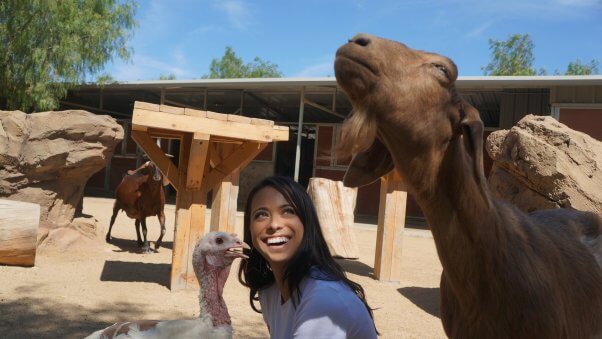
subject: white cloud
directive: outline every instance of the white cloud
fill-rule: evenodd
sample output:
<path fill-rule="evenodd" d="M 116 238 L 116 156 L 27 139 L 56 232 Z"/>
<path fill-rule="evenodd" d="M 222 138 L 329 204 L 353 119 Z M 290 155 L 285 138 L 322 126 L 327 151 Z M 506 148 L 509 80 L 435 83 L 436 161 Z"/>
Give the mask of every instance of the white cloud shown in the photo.
<path fill-rule="evenodd" d="M 216 4 L 217 8 L 225 13 L 229 22 L 237 29 L 244 29 L 248 26 L 250 17 L 250 11 L 246 5 L 246 4 L 241 1 L 235 0 L 228 0 L 226 1 L 220 1 Z"/>
<path fill-rule="evenodd" d="M 134 56 L 131 63 L 122 63 L 116 64 L 114 69 L 111 73 L 111 75 L 115 80 L 120 81 L 154 80 L 158 79 L 160 75 L 165 75 L 174 74 L 177 79 L 181 79 L 190 78 L 193 74 L 188 70 L 177 66 L 185 60 L 184 56 L 180 53 L 176 51 L 171 54 L 175 61 L 171 63 L 163 62 L 146 55 Z"/>
<path fill-rule="evenodd" d="M 602 5 L 602 0 L 554 0 L 554 2 L 560 4 L 560 5 L 571 6 L 581 6 L 585 7 L 596 6 Z"/>
<path fill-rule="evenodd" d="M 492 21 L 487 21 L 482 23 L 478 26 L 471 30 L 465 34 L 465 38 L 473 38 L 480 37 L 488 28 L 492 26 L 494 22 Z"/>
<path fill-rule="evenodd" d="M 334 76 L 334 68 L 333 70 L 334 61 L 330 61 L 307 66 L 292 77 L 317 77 Z"/>

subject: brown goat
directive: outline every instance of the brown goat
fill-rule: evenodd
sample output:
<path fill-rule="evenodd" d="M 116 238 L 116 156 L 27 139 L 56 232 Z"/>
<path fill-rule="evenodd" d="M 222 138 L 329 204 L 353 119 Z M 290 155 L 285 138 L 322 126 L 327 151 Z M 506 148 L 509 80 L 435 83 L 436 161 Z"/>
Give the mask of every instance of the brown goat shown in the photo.
<path fill-rule="evenodd" d="M 526 214 L 508 203 L 495 199 L 489 192 L 483 169 L 483 125 L 477 110 L 462 100 L 455 87 L 457 68 L 451 60 L 439 55 L 411 49 L 400 43 L 364 34 L 360 34 L 338 49 L 335 62 L 335 73 L 338 83 L 348 95 L 355 111 L 344 124 L 339 152 L 355 154 L 344 178 L 345 185 L 360 186 L 374 181 L 394 168 L 398 171 L 425 214 L 431 229 L 443 270 L 440 287 L 441 299 L 441 317 L 446 334 L 453 338 L 589 338 L 602 336 L 602 271 L 595 260 L 601 256 L 600 249 L 602 219 L 597 214 L 565 209 L 542 211 Z"/>
<path fill-rule="evenodd" d="M 166 231 L 165 226 L 165 218 L 164 211 L 165 197 L 163 185 L 163 177 L 161 173 L 153 162 L 148 161 L 134 171 L 130 171 L 123 177 L 121 182 L 116 188 L 116 197 L 110 222 L 109 230 L 106 235 L 106 242 L 111 243 L 111 231 L 117 215 L 120 210 L 124 210 L 129 218 L 135 219 L 135 224 L 138 245 L 142 247 L 143 251 L 147 253 L 150 251 L 149 244 L 147 238 L 146 217 L 150 216 L 157 215 L 161 228 L 161 232 L 159 237 L 155 244 L 155 250 L 159 249 L 163 237 Z M 140 225 L 142 225 L 142 230 L 144 241 L 142 241 L 140 234 Z"/>

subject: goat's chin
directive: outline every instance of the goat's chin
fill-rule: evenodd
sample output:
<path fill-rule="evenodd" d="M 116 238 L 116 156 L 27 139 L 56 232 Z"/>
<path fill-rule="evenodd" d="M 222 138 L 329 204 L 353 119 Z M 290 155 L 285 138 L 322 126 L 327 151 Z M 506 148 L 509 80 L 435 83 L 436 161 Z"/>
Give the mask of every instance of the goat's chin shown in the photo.
<path fill-rule="evenodd" d="M 342 158 L 346 158 L 353 154 L 357 154 L 366 150 L 372 145 L 376 137 L 377 131 L 377 122 L 375 117 L 360 109 L 356 109 L 348 119 L 343 124 L 341 128 L 341 137 L 336 149 L 337 157 Z"/>

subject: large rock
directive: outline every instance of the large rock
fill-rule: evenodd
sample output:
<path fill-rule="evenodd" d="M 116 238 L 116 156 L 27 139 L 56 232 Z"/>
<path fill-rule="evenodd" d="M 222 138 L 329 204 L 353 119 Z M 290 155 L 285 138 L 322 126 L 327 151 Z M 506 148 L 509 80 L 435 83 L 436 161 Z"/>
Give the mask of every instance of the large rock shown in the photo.
<path fill-rule="evenodd" d="M 486 143 L 487 150 L 494 162 L 488 181 L 492 191 L 496 196 L 513 203 L 526 212 L 542 209 L 564 207 L 570 206 L 580 210 L 602 213 L 602 143 L 584 133 L 573 130 L 549 116 L 541 116 L 527 115 L 509 130 L 496 131 L 489 136 Z"/>
<path fill-rule="evenodd" d="M 75 210 L 83 195 L 83 190 L 88 179 L 95 173 L 106 166 L 107 161 L 111 158 L 115 147 L 123 138 L 124 133 L 122 127 L 111 117 L 98 115 L 79 110 L 68 110 L 28 114 L 18 111 L 0 111 L 0 196 L 9 199 L 37 203 L 41 207 L 39 239 L 44 239 L 50 230 L 69 226 L 74 218 Z"/>

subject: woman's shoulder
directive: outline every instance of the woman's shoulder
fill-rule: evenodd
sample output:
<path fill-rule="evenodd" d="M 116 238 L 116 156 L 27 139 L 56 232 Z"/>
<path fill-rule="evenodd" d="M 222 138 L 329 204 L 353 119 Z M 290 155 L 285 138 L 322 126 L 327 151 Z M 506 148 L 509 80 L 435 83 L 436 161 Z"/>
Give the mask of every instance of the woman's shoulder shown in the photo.
<path fill-rule="evenodd" d="M 307 296 L 321 299 L 332 300 L 332 298 L 341 299 L 349 299 L 352 301 L 362 302 L 347 284 L 341 280 L 337 280 L 327 273 L 314 266 L 310 271 L 308 276 L 302 284 L 302 297 Z"/>

